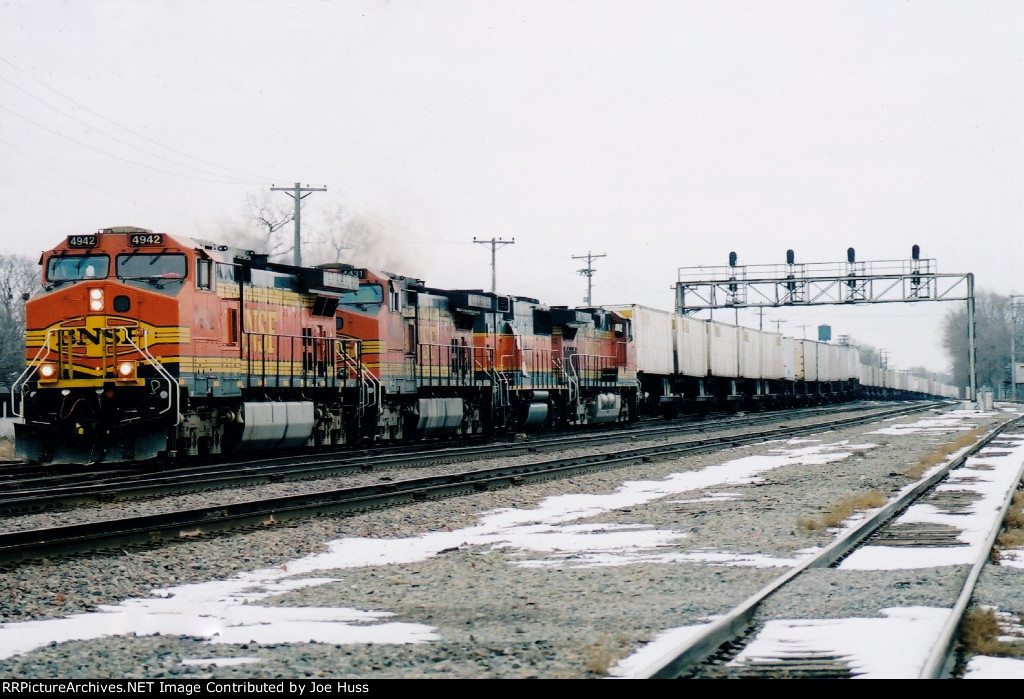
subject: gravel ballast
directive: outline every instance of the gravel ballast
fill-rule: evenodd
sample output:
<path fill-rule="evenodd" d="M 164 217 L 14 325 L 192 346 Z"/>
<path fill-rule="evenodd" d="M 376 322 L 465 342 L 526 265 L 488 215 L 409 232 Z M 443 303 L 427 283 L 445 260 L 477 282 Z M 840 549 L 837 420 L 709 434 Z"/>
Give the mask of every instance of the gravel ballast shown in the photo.
<path fill-rule="evenodd" d="M 17 678 L 422 678 L 598 678 L 665 629 L 707 622 L 781 574 L 803 552 L 829 544 L 834 534 L 806 525 L 847 496 L 875 491 L 889 498 L 910 483 L 906 468 L 974 426 L 992 427 L 1009 413 L 963 413 L 957 424 L 903 434 L 871 434 L 880 423 L 676 460 L 662 461 L 343 517 L 329 517 L 208 538 L 189 538 L 157 548 L 138 548 L 13 566 L 0 573 L 0 652 L 39 636 L 41 647 L 0 659 L 0 675 Z M 952 568 L 901 572 L 904 585 L 886 587 L 880 598 L 869 573 L 819 571 L 801 581 L 801 594 L 779 599 L 778 605 L 802 605 L 801 614 L 872 616 L 885 606 L 950 605 L 930 582 L 964 573 Z M 1020 599 L 1020 569 L 1002 568 L 982 580 L 991 600 Z M 754 466 L 753 477 L 722 481 L 711 476 L 718 465 L 743 458 Z M 198 594 L 189 624 L 154 607 L 138 613 L 149 602 L 174 604 Z M 134 635 L 98 637 L 105 619 L 129 616 L 136 609 Z M 668 494 L 644 495 L 644 485 L 664 481 L 678 485 Z M 935 412 L 886 422 L 885 426 L 914 423 Z M 344 539 L 339 556 L 330 556 L 328 542 Z M 360 640 L 345 641 L 337 633 L 348 626 Z M 225 580 L 229 587 L 178 587 Z M 252 574 L 251 591 L 233 580 Z M 799 610 L 781 607 L 771 612 L 782 616 Z M 352 621 L 325 621 L 350 612 Z M 775 464 L 758 472 L 758 458 Z M 358 617 L 370 611 L 389 616 Z M 628 494 L 620 504 L 611 496 Z"/>

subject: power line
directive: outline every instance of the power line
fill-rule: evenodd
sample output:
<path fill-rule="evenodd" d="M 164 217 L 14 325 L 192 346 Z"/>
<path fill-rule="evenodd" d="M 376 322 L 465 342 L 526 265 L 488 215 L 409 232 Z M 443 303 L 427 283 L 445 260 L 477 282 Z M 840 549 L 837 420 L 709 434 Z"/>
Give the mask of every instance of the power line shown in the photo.
<path fill-rule="evenodd" d="M 228 176 L 222 173 L 188 164 L 139 147 L 125 140 L 96 128 L 95 126 L 72 115 L 67 113 L 55 106 L 33 94 L 24 88 L 1 76 L 0 81 L 6 82 L 62 116 L 79 124 L 90 131 L 143 154 L 173 165 L 222 179 Z M 266 181 L 258 181 L 252 180 L 243 182 L 236 179 L 231 182 L 251 184 L 262 184 Z M 8 111 L 16 116 L 28 120 L 25 116 Z M 38 126 L 35 122 L 29 122 Z"/>
<path fill-rule="evenodd" d="M 38 128 L 105 156 L 128 164 L 166 174 L 189 179 L 207 182 L 235 184 L 253 184 L 250 182 L 216 180 L 167 170 L 131 160 L 105 151 L 96 147 L 82 142 L 58 131 L 37 123 L 31 119 L 0 105 L 1 110 L 19 118 Z"/>
<path fill-rule="evenodd" d="M 17 147 L 4 139 L 0 138 L 0 144 L 28 159 L 59 174 L 64 177 L 79 184 L 120 200 L 155 211 L 158 211 L 180 217 L 186 217 L 190 215 L 180 211 L 169 210 L 143 203 L 139 203 L 137 199 L 120 194 L 98 186 L 94 183 L 71 174 L 47 161 L 41 159 L 36 156 Z"/>
<path fill-rule="evenodd" d="M 136 137 L 166 150 L 177 154 L 194 161 L 252 179 L 260 181 L 252 184 L 262 183 L 275 179 L 242 171 L 205 160 L 157 141 L 122 124 L 92 109 L 41 81 L 7 59 L 0 57 L 0 62 L 4 63 L 43 87 L 81 109 Z M 106 134 L 95 127 L 67 114 L 57 107 L 48 103 L 24 88 L 5 78 L 1 79 L 61 114 L 80 123 L 84 124 L 89 128 L 116 141 L 116 137 Z M 204 171 L 199 168 L 182 163 L 175 163 L 200 171 Z M 145 153 L 141 148 L 125 143 L 130 147 Z M 216 175 L 222 178 L 226 175 Z"/>

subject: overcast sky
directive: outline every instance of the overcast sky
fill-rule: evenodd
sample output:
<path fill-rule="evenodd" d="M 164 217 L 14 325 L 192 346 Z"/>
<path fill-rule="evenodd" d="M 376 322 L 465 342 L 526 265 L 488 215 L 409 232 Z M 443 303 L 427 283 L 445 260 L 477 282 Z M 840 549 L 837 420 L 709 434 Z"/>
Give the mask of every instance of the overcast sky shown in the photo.
<path fill-rule="evenodd" d="M 337 204 L 374 221 L 399 260 L 392 271 L 420 277 L 435 286 L 488 288 L 491 252 L 472 238 L 516 240 L 498 252 L 498 289 L 555 304 L 581 304 L 587 288 L 576 256 L 595 252 L 594 303 L 638 303 L 670 310 L 678 267 L 725 264 L 732 249 L 744 264 L 782 263 L 789 247 L 801 263 L 838 261 L 854 246 L 859 260 L 904 259 L 916 242 L 944 273 L 974 273 L 979 290 L 1024 293 L 1020 255 L 1024 3 L 975 0 L 631 2 L 510 0 L 360 1 L 270 0 L 0 0 L 0 252 L 35 255 L 69 235 L 121 224 L 209 238 L 242 214 L 247 197 L 296 182 L 328 188 L 305 199 L 303 223 L 310 233 Z M 895 367 L 948 365 L 938 343 L 942 317 L 954 304 L 931 303 L 764 313 L 764 328 L 815 338 L 817 323 L 888 351 Z M 740 321 L 757 327 L 759 315 L 747 311 Z"/>

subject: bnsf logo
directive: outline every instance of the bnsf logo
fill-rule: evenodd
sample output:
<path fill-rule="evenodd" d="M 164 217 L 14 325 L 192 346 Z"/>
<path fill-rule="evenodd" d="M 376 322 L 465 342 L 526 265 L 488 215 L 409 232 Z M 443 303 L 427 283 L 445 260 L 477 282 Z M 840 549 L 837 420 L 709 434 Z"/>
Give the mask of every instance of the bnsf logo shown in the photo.
<path fill-rule="evenodd" d="M 122 328 L 99 328 L 93 329 L 83 328 L 61 329 L 62 339 L 65 343 L 75 345 L 93 345 L 121 343 L 127 343 L 139 336 L 139 329 L 135 327 L 126 327 Z"/>

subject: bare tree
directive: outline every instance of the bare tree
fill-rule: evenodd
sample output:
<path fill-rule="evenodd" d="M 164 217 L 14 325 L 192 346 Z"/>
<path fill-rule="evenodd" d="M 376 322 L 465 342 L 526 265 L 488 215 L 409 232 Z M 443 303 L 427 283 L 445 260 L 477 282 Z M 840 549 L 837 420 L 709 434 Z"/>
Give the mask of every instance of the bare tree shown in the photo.
<path fill-rule="evenodd" d="M 344 262 L 358 264 L 354 258 L 363 254 L 371 245 L 371 229 L 365 220 L 351 216 L 342 205 L 338 204 L 326 215 L 322 228 L 318 229 L 316 242 L 320 250 L 321 256 L 332 262 Z"/>
<path fill-rule="evenodd" d="M 40 285 L 39 267 L 28 257 L 14 255 L 0 255 L 0 383 L 9 387 L 22 371 L 25 365 L 25 300 L 22 296 L 28 294 Z"/>
<path fill-rule="evenodd" d="M 316 222 L 303 225 L 304 259 L 307 263 L 342 262 L 378 270 L 392 270 L 413 273 L 414 261 L 408 260 L 403 248 L 382 218 L 370 214 L 353 212 L 347 207 L 335 202 Z M 294 239 L 287 225 L 293 221 L 293 212 L 289 210 L 267 192 L 247 196 L 244 212 L 240 217 L 219 220 L 218 242 L 266 254 L 272 259 L 286 262 L 294 247 Z"/>
<path fill-rule="evenodd" d="M 1010 328 L 1009 297 L 995 293 L 981 292 L 976 295 L 975 304 L 976 365 L 978 386 L 990 386 L 995 388 L 1009 380 L 1009 362 Z M 958 385 L 965 386 L 969 384 L 969 365 L 967 319 L 967 308 L 947 311 L 943 332 L 943 344 L 952 361 L 954 382 Z"/>
<path fill-rule="evenodd" d="M 384 225 L 364 214 L 353 213 L 341 204 L 336 204 L 325 216 L 321 225 L 317 227 L 314 241 L 320 261 L 341 262 L 377 269 L 397 269 L 409 266 L 401 246 L 397 245 Z"/>
<path fill-rule="evenodd" d="M 261 252 L 265 252 L 271 257 L 278 257 L 291 253 L 294 247 L 294 242 L 289 242 L 286 236 L 277 235 L 278 231 L 294 219 L 294 214 L 281 206 L 277 199 L 272 197 L 270 191 L 264 191 L 258 196 L 251 195 L 247 197 L 247 204 L 251 217 L 264 232 Z"/>
<path fill-rule="evenodd" d="M 292 213 L 287 211 L 270 196 L 270 192 L 263 192 L 258 195 L 248 195 L 244 206 L 237 217 L 220 219 L 217 225 L 216 242 L 247 250 L 251 250 L 268 255 L 272 258 L 281 259 L 291 253 L 293 246 L 291 237 L 280 232 L 292 219 Z"/>

